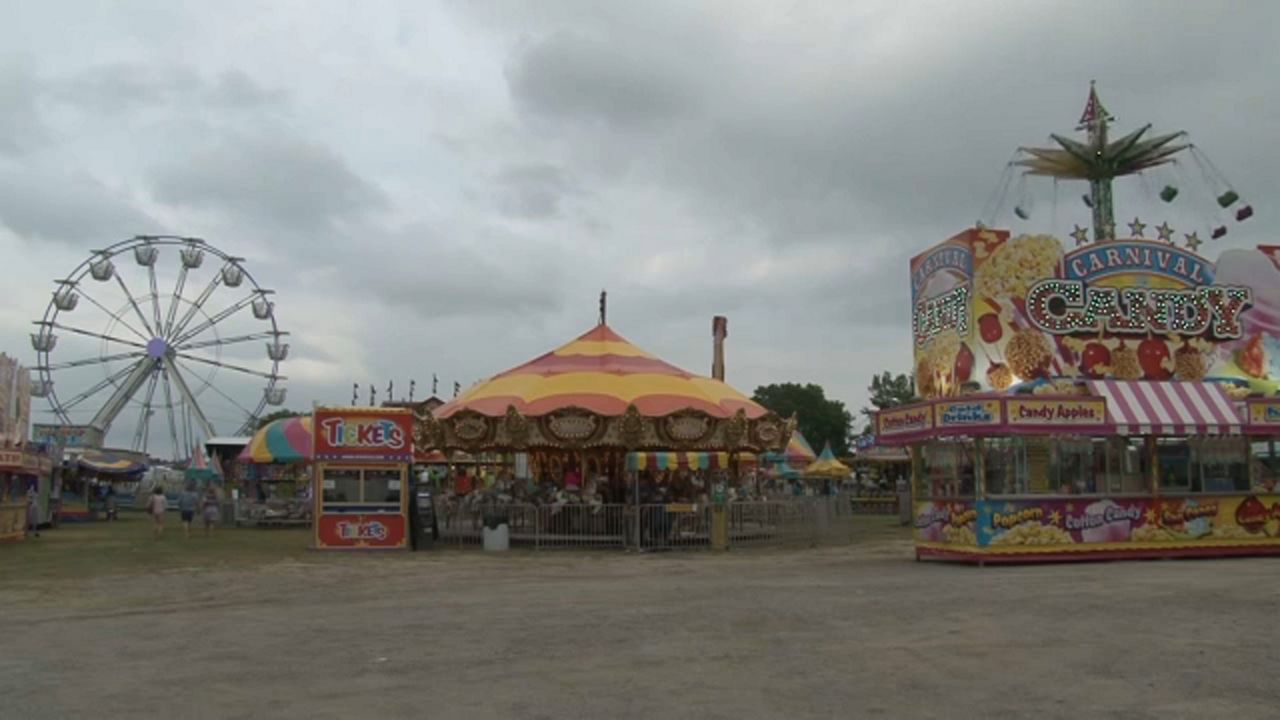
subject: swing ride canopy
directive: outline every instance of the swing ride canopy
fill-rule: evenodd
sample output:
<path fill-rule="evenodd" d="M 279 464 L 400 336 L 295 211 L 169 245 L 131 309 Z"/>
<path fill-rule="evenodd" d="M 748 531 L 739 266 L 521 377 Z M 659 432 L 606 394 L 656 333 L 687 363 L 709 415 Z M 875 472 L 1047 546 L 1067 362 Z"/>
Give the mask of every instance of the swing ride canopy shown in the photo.
<path fill-rule="evenodd" d="M 613 447 L 634 450 L 683 450 L 758 451 L 782 448 L 794 426 L 722 381 L 686 372 L 644 351 L 601 323 L 569 343 L 480 383 L 420 421 L 415 441 L 436 449 L 553 448 Z"/>
<path fill-rule="evenodd" d="M 282 418 L 271 422 L 259 429 L 237 459 L 241 462 L 260 464 L 280 464 L 308 462 L 312 459 L 313 446 L 312 429 L 312 416 L 302 416 Z"/>

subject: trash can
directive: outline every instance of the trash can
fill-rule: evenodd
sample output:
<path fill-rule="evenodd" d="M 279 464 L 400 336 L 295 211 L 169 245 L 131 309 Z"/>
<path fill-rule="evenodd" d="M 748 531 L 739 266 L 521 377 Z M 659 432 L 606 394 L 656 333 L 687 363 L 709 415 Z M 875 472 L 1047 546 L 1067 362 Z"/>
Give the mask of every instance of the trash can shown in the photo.
<path fill-rule="evenodd" d="M 483 549 L 487 551 L 508 551 L 510 542 L 509 521 L 509 514 L 504 510 L 486 510 L 483 514 L 483 529 L 482 533 Z"/>

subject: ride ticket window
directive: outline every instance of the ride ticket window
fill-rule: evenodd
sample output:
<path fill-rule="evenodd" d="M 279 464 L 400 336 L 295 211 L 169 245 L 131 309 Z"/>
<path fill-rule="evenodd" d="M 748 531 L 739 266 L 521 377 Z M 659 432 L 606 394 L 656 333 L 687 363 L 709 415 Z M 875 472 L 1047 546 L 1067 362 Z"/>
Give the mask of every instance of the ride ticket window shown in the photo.
<path fill-rule="evenodd" d="M 364 469 L 364 503 L 399 503 L 401 496 L 401 471 L 397 469 Z"/>
<path fill-rule="evenodd" d="M 361 502 L 361 490 L 360 469 L 351 469 L 325 468 L 322 480 L 323 501 L 327 503 L 356 503 Z"/>

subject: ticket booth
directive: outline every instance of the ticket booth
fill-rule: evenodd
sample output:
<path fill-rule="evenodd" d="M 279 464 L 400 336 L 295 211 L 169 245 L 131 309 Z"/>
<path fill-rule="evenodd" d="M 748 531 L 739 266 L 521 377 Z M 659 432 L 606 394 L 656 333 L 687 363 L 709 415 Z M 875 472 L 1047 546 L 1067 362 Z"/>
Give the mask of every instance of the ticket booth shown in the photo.
<path fill-rule="evenodd" d="M 318 407 L 313 410 L 314 474 L 316 513 L 314 544 L 317 549 L 404 549 L 408 546 L 409 474 L 412 457 L 412 413 L 408 409 L 368 407 Z"/>

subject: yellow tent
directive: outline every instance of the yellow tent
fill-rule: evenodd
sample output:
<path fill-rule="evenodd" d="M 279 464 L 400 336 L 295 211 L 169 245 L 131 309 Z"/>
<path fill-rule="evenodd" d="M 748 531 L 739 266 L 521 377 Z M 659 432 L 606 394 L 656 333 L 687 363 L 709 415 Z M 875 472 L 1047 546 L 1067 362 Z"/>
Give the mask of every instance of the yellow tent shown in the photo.
<path fill-rule="evenodd" d="M 803 474 L 807 476 L 820 477 L 847 478 L 852 472 L 850 468 L 835 457 L 828 444 L 818 458 L 807 466 Z"/>

